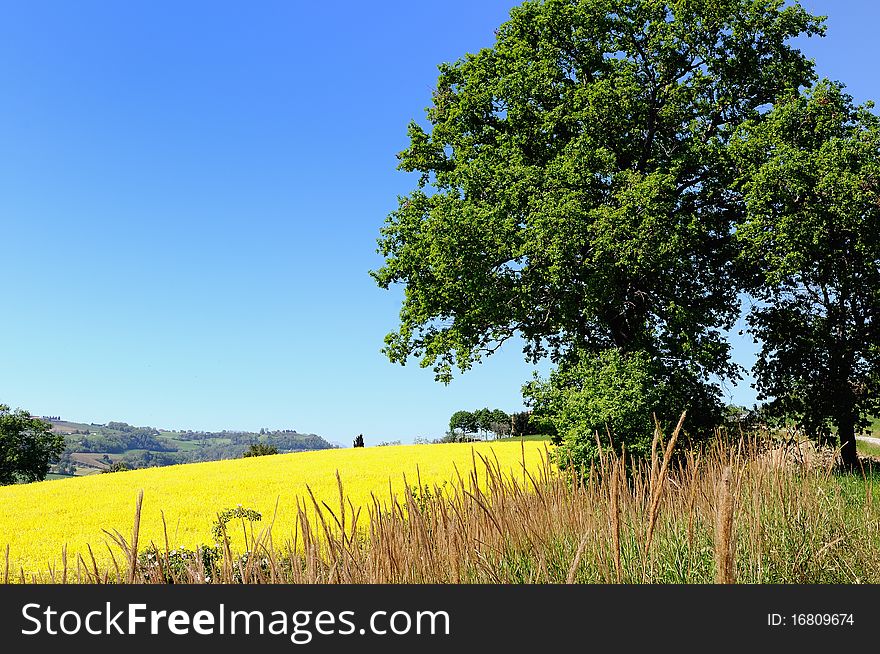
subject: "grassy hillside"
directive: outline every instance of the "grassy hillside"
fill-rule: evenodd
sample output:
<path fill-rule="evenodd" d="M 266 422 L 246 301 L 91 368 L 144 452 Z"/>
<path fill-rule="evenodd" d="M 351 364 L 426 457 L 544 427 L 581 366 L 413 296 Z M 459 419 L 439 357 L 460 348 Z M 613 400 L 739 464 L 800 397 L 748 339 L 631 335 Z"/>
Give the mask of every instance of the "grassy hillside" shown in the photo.
<path fill-rule="evenodd" d="M 263 520 L 257 527 L 269 526 L 275 513 L 272 536 L 279 544 L 292 537 L 298 501 L 309 504 L 307 484 L 319 502 L 324 501 L 331 507 L 339 507 L 338 472 L 346 494 L 355 507 L 369 505 L 372 493 L 381 500 L 389 499 L 389 488 L 401 493 L 405 474 L 409 485 L 441 483 L 455 478 L 456 468 L 464 474 L 473 469 L 474 456 L 480 455 L 496 459 L 502 469 L 522 474 L 522 458 L 530 469 L 537 469 L 546 450 L 545 443 L 504 442 L 339 449 L 154 468 L 13 486 L 0 487 L 0 552 L 9 544 L 9 573 L 16 576 L 20 567 L 29 572 L 45 572 L 49 566 L 62 569 L 62 550 L 66 544 L 69 565 L 75 567 L 78 553 L 89 561 L 87 545 L 91 546 L 99 565 L 111 562 L 104 530 L 117 530 L 129 538 L 132 526 L 136 496 L 141 489 L 144 493 L 140 540 L 143 547 L 152 541 L 164 548 L 163 511 L 170 545 L 191 547 L 212 543 L 210 529 L 219 512 L 240 505 L 262 512 Z"/>

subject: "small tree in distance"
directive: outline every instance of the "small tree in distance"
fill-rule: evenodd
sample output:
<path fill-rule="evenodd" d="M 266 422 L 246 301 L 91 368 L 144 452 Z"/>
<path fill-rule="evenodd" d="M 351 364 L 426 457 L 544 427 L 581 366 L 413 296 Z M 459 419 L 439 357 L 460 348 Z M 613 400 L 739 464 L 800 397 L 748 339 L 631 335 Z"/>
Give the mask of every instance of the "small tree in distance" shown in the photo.
<path fill-rule="evenodd" d="M 511 414 L 511 436 L 521 436 L 530 435 L 533 431 L 530 422 L 531 412 L 527 411 L 522 411 Z"/>
<path fill-rule="evenodd" d="M 481 438 L 485 439 L 486 433 L 490 430 L 492 419 L 492 411 L 486 407 L 478 410 L 474 411 L 474 419 L 476 424 L 477 430 L 480 434 Z"/>
<path fill-rule="evenodd" d="M 510 417 L 507 413 L 500 409 L 497 409 L 491 412 L 491 419 L 489 427 L 492 432 L 498 437 L 503 437 L 511 434 L 511 422 Z"/>
<path fill-rule="evenodd" d="M 242 455 L 244 457 L 253 457 L 279 454 L 278 449 L 274 446 L 262 443 L 252 443 Z"/>
<path fill-rule="evenodd" d="M 450 418 L 449 427 L 451 433 L 455 434 L 457 429 L 460 433 L 460 438 L 464 439 L 469 433 L 480 433 L 481 437 L 485 439 L 486 435 L 491 432 L 497 437 L 509 434 L 511 430 L 511 418 L 507 413 L 500 409 L 491 410 L 487 408 L 472 411 L 456 411 Z"/>
<path fill-rule="evenodd" d="M 477 424 L 473 412 L 461 410 L 454 413 L 450 418 L 449 427 L 450 431 L 454 433 L 458 429 L 463 437 L 470 433 L 477 432 Z"/>

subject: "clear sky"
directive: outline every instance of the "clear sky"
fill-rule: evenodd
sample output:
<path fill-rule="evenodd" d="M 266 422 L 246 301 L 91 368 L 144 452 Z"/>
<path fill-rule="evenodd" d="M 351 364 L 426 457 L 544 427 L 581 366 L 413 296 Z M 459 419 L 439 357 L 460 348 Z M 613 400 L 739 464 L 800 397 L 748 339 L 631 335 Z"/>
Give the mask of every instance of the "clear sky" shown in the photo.
<path fill-rule="evenodd" d="M 389 364 L 380 353 L 383 335 L 395 327 L 401 294 L 378 289 L 367 272 L 381 265 L 375 241 L 385 217 L 415 180 L 396 169 L 396 153 L 405 147 L 407 121 L 423 119 L 440 63 L 492 44 L 493 32 L 516 2 L 498 0 L 285 2 L 37 1 L 4 4 L 0 11 L 0 268 L 3 316 L 0 320 L 0 403 L 87 423 L 120 420 L 163 428 L 220 429 L 293 428 L 347 444 L 360 432 L 368 443 L 443 434 L 452 411 L 484 407 L 522 409 L 521 386 L 532 374 L 515 343 L 447 386 L 434 382 L 431 370 Z M 822 74 L 845 82 L 858 101 L 880 96 L 876 28 L 880 21 L 880 4 L 855 0 L 806 0 L 805 7 L 830 16 L 828 37 L 802 43 Z M 750 405 L 755 394 L 744 384 L 731 390 L 731 400 Z M 738 340 L 736 358 L 748 367 L 754 347 Z"/>

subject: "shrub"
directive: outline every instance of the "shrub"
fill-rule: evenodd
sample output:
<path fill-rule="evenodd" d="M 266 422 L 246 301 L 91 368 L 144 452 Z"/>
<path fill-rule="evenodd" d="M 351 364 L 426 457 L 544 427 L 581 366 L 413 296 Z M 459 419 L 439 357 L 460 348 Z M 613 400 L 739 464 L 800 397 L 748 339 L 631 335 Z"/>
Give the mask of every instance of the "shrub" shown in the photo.
<path fill-rule="evenodd" d="M 227 509 L 220 513 L 217 518 L 212 527 L 212 535 L 217 545 L 221 544 L 224 540 L 226 529 L 226 524 L 230 521 L 237 518 L 251 523 L 261 521 L 261 512 L 238 505 L 237 507 Z"/>
<path fill-rule="evenodd" d="M 243 454 L 243 457 L 252 457 L 279 454 L 279 450 L 274 446 L 261 443 L 252 443 Z"/>
<path fill-rule="evenodd" d="M 143 576 L 151 580 L 160 580 L 167 584 L 191 581 L 193 576 L 199 569 L 199 557 L 205 576 L 205 581 L 210 582 L 216 575 L 218 563 L 221 559 L 221 553 L 218 546 L 201 546 L 197 551 L 181 547 L 167 551 L 160 551 L 156 546 L 152 544 L 138 555 L 138 569 Z"/>
<path fill-rule="evenodd" d="M 101 471 L 103 473 L 110 473 L 126 471 L 130 470 L 129 466 L 123 461 L 117 461 Z"/>
<path fill-rule="evenodd" d="M 556 462 L 562 468 L 585 468 L 595 461 L 600 447 L 626 452 L 637 457 L 650 455 L 655 415 L 665 432 L 675 425 L 682 411 L 688 409 L 688 415 L 698 417 L 686 423 L 692 434 L 704 435 L 720 422 L 721 407 L 711 388 L 702 383 L 689 371 L 671 369 L 643 351 L 622 353 L 614 348 L 597 353 L 581 353 L 574 362 L 562 365 L 546 380 L 536 379 L 524 387 L 524 394 L 534 410 L 530 423 L 549 422 L 556 430 L 552 441 L 559 446 L 555 452 Z"/>

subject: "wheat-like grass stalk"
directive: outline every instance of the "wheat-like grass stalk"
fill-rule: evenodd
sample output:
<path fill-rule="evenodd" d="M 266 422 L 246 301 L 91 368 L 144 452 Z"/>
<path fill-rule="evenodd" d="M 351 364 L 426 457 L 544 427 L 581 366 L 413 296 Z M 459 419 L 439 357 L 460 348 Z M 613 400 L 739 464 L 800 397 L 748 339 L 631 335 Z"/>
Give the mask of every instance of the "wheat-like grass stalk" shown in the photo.
<path fill-rule="evenodd" d="M 137 572 L 138 552 L 138 542 L 140 526 L 143 497 L 143 490 L 141 489 L 138 494 L 133 527 L 131 545 L 129 555 L 129 560 L 128 583 L 134 583 L 135 577 Z"/>
<path fill-rule="evenodd" d="M 726 466 L 723 471 L 721 479 L 718 485 L 718 494 L 715 527 L 715 542 L 716 584 L 734 584 L 735 543 L 733 535 L 734 511 L 734 499 L 731 487 L 731 479 L 732 473 L 731 466 Z"/>
<path fill-rule="evenodd" d="M 582 556 L 589 542 L 589 534 L 586 534 L 581 540 L 577 549 L 573 560 L 568 572 L 566 579 L 566 583 L 570 585 L 575 582 L 577 571 L 579 567 Z"/>
<path fill-rule="evenodd" d="M 619 484 L 620 478 L 623 473 L 621 458 L 615 461 L 611 482 L 611 498 L 610 505 L 612 542 L 615 570 L 616 581 L 618 584 L 622 583 L 622 565 L 621 560 L 620 527 Z"/>
<path fill-rule="evenodd" d="M 646 558 L 652 544 L 660 500 L 662 495 L 665 480 L 666 480 L 669 463 L 671 459 L 673 450 L 686 416 L 687 411 L 683 411 L 679 420 L 667 445 L 662 464 L 655 478 L 653 471 L 654 467 L 652 462 L 652 475 L 651 502 L 648 517 L 648 524 L 646 540 L 644 550 L 644 555 Z M 659 422 L 657 422 L 656 429 L 656 433 L 659 434 L 660 430 Z M 657 438 L 655 435 L 655 442 Z"/>

